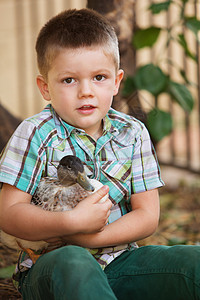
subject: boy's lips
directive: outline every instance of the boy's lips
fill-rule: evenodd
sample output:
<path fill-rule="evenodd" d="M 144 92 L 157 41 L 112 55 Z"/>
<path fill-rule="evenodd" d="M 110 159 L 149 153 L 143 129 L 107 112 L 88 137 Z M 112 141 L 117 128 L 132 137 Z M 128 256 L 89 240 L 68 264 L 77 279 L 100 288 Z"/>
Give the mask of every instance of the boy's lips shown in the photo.
<path fill-rule="evenodd" d="M 90 113 L 94 111 L 96 107 L 92 105 L 84 105 L 80 107 L 79 106 L 78 111 L 79 111 L 83 113 Z"/>

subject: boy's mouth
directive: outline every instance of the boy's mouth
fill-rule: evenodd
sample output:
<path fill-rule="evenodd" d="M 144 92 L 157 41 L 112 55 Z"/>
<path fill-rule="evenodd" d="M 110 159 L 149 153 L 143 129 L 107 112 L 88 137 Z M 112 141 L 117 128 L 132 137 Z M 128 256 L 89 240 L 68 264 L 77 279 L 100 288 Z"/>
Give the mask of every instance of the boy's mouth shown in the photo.
<path fill-rule="evenodd" d="M 92 105 L 84 105 L 80 107 L 79 106 L 78 110 L 85 113 L 90 113 L 94 111 L 96 107 Z"/>
<path fill-rule="evenodd" d="M 95 107 L 91 105 L 84 105 L 79 108 L 79 109 L 83 110 L 92 109 Z"/>

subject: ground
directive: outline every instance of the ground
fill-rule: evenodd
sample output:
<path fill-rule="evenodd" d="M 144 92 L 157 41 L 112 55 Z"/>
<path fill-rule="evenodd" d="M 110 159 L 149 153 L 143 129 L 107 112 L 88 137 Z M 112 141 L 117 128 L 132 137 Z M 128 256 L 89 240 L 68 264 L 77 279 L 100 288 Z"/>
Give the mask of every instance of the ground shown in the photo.
<path fill-rule="evenodd" d="M 189 181 L 189 177 L 186 176 L 187 182 L 184 180 L 180 180 L 175 183 L 173 179 L 173 185 L 167 185 L 160 190 L 161 212 L 160 224 L 156 232 L 150 237 L 137 243 L 141 246 L 151 244 L 156 245 L 160 244 L 165 245 L 185 244 L 189 245 L 200 244 L 200 178 L 196 176 L 195 180 Z M 9 277 L 17 258 L 17 253 L 0 244 L 0 277 Z M 12 287 L 12 282 L 10 278 L 0 278 L 0 299 L 6 300 L 13 299 L 21 299 L 19 295 Z M 8 275 L 2 274 L 1 270 L 5 271 L 4 267 L 10 267 L 11 269 L 6 269 Z"/>
<path fill-rule="evenodd" d="M 157 245 L 164 245 L 185 244 L 189 245 L 200 244 L 200 187 L 189 187 L 181 186 L 176 190 L 164 188 L 160 193 L 161 211 L 160 222 L 157 231 L 150 237 L 144 240 L 139 242 L 139 245 L 146 245 L 150 244 Z"/>
<path fill-rule="evenodd" d="M 11 275 L 15 264 L 17 260 L 17 256 L 18 256 L 17 252 L 8 248 L 0 243 L 0 300 L 20 299 L 21 299 L 20 295 L 16 290 L 12 284 Z"/>

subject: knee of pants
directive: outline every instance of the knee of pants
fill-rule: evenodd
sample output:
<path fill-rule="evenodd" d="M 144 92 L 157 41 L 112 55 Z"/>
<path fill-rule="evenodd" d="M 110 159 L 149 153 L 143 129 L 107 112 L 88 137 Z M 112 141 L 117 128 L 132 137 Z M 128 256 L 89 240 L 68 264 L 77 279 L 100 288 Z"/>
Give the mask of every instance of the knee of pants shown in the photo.
<path fill-rule="evenodd" d="M 50 289 L 54 295 L 60 293 L 60 295 L 68 295 L 68 299 L 83 299 L 85 298 L 80 298 L 79 294 L 82 295 L 83 291 L 87 294 L 94 286 L 98 286 L 99 282 L 107 280 L 100 266 L 89 252 L 89 251 L 83 248 L 75 246 L 67 246 L 62 248 L 52 251 L 51 255 L 48 259 L 51 265 L 49 275 L 48 277 Z"/>
<path fill-rule="evenodd" d="M 73 276 L 73 274 L 76 274 L 76 277 L 85 275 L 88 273 L 92 273 L 96 268 L 100 268 L 100 267 L 96 261 L 90 253 L 85 249 L 81 247 L 75 246 L 66 246 L 61 248 L 60 248 L 49 253 L 44 258 L 45 263 L 46 267 L 48 265 L 51 270 L 57 274 L 57 273 L 62 274 L 63 277 Z"/>
<path fill-rule="evenodd" d="M 98 286 L 99 279 L 105 280 L 106 277 L 101 268 L 89 251 L 81 247 L 73 246 L 66 246 L 45 254 L 40 257 L 36 263 L 21 280 L 21 290 L 24 296 L 28 292 L 28 297 L 23 299 L 66 299 L 61 296 L 65 294 L 68 295 L 68 299 L 81 299 L 79 298 L 73 298 L 71 294 L 77 295 L 75 294 L 86 289 L 87 286 L 91 287 Z M 57 298 L 55 298 L 51 295 L 57 295 Z M 33 297 L 31 295 L 39 295 Z"/>
<path fill-rule="evenodd" d="M 90 291 L 93 286 L 98 286 L 100 279 L 106 277 L 101 268 L 89 251 L 81 247 L 73 246 L 66 246 L 45 254 L 39 258 L 36 263 L 21 280 L 21 292 L 25 298 L 23 299 L 83 299 L 75 296 L 78 293 L 82 294 L 88 286 L 88 291 Z M 65 294 L 69 298 L 63 298 Z M 25 297 L 27 293 L 28 297 Z"/>

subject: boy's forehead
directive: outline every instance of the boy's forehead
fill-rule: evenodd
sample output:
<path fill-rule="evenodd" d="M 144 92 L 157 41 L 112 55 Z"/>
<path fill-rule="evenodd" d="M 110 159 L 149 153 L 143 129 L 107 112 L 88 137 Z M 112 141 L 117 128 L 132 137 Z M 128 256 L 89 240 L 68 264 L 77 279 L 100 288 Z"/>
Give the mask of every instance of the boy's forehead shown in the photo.
<path fill-rule="evenodd" d="M 62 53 L 75 54 L 82 54 L 88 52 L 101 52 L 105 54 L 106 56 L 111 55 L 111 51 L 107 50 L 110 48 L 107 46 L 103 45 L 99 45 L 93 44 L 95 45 L 88 46 L 84 46 L 75 48 L 71 47 L 56 47 L 54 50 L 54 47 L 50 47 L 50 51 L 52 51 L 56 54 L 54 55 L 57 56 L 61 53 L 64 52 Z"/>
<path fill-rule="evenodd" d="M 115 66 L 114 54 L 111 53 L 108 48 L 102 45 L 93 45 L 95 46 L 86 47 L 72 48 L 68 47 L 62 48 L 61 47 L 54 50 L 54 54 L 49 56 L 51 56 L 51 65 L 57 60 L 66 57 L 70 57 L 70 62 L 76 62 L 77 58 L 79 57 L 84 59 L 87 55 L 89 59 L 90 58 L 96 59 L 97 62 L 100 58 L 101 62 L 103 59 L 108 60 Z M 51 53 L 53 51 L 52 47 L 51 49 Z M 72 59 L 75 58 L 74 60 Z"/>

